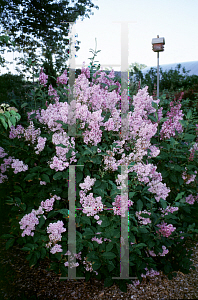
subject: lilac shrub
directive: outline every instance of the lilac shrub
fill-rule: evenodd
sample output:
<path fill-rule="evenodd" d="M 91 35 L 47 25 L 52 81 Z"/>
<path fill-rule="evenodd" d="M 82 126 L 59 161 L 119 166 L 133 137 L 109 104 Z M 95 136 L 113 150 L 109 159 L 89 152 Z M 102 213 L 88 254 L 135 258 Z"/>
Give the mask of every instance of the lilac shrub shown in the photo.
<path fill-rule="evenodd" d="M 137 285 L 145 277 L 157 275 L 161 269 L 171 279 L 175 271 L 189 272 L 192 264 L 189 258 L 191 254 L 186 247 L 186 239 L 198 232 L 198 225 L 194 217 L 197 212 L 198 193 L 196 184 L 198 147 L 195 141 L 197 137 L 193 132 L 198 128 L 188 120 L 184 120 L 180 103 L 170 102 L 170 111 L 163 117 L 163 109 L 159 99 L 155 100 L 148 94 L 146 86 L 133 97 L 133 109 L 126 114 L 130 130 L 124 136 L 120 134 L 121 127 L 120 104 L 121 85 L 113 80 L 114 74 L 113 69 L 108 76 L 100 70 L 93 74 L 92 83 L 89 82 L 90 73 L 89 68 L 82 68 L 82 72 L 76 80 L 73 91 L 75 100 L 68 104 L 67 98 L 72 89 L 67 85 L 68 81 L 67 70 L 57 80 L 59 87 L 56 91 L 52 86 L 46 87 L 48 76 L 41 71 L 39 79 L 41 88 L 48 96 L 46 103 L 40 108 L 28 113 L 26 126 L 22 125 L 12 126 L 7 135 L 3 134 L 0 150 L 0 181 L 2 188 L 14 176 L 9 182 L 12 192 L 7 201 L 13 207 L 12 232 L 6 246 L 8 248 L 16 242 L 23 246 L 22 250 L 28 252 L 29 266 L 38 265 L 39 260 L 48 257 L 52 261 L 51 269 L 67 277 L 68 268 L 76 268 L 77 277 L 85 276 L 86 280 L 93 276 L 99 279 L 104 277 L 106 286 L 112 285 L 114 281 L 112 277 L 120 277 L 120 243 L 129 249 L 129 276 L 138 278 Z M 80 165 L 76 170 L 76 252 L 71 254 L 68 250 L 68 233 L 69 211 L 68 190 L 70 165 Z M 121 217 L 126 215 L 128 212 L 129 228 L 129 240 L 120 239 Z M 77 137 L 71 137 L 67 134 L 68 122 L 73 122 L 74 110 L 76 115 Z M 121 190 L 126 187 L 124 182 L 128 177 L 128 194 L 121 194 Z M 121 289 L 127 290 L 123 284 L 132 280 L 118 280 Z M 127 165 L 128 169 L 121 175 L 121 165 Z M 121 96 L 126 95 L 126 89 Z M 74 257 L 79 261 L 73 262 Z"/>

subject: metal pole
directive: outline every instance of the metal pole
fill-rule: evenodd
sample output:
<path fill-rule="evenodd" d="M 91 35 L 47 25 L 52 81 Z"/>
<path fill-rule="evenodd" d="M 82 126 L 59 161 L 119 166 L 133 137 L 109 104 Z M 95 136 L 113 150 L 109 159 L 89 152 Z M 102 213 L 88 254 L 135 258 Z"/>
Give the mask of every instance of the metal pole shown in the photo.
<path fill-rule="evenodd" d="M 157 52 L 157 100 L 159 97 L 159 52 Z M 157 35 L 157 38 L 159 38 L 159 35 Z"/>

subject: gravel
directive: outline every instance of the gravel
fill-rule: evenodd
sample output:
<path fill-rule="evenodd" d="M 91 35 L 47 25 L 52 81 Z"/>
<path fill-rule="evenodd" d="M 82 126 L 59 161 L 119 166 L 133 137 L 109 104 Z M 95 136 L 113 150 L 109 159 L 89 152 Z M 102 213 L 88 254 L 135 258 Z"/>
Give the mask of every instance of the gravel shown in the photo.
<path fill-rule="evenodd" d="M 36 297 L 32 299 L 53 299 L 61 300 L 68 299 L 109 299 L 126 299 L 141 300 L 150 299 L 154 300 L 177 299 L 198 299 L 198 243 L 190 247 L 193 251 L 192 260 L 196 270 L 192 270 L 188 275 L 178 272 L 176 277 L 170 281 L 161 271 L 160 275 L 153 278 L 144 278 L 143 282 L 138 286 L 133 286 L 133 284 L 128 284 L 127 293 L 120 292 L 118 285 L 104 288 L 104 280 L 100 280 L 92 279 L 86 283 L 84 279 L 59 281 L 59 276 L 52 271 L 45 271 L 50 262 L 47 258 L 41 261 L 38 268 L 30 268 L 28 263 L 25 259 L 26 253 L 21 253 L 20 249 L 17 245 L 5 251 L 5 240 L 0 240 L 1 251 L 0 256 L 0 261 L 3 268 L 5 277 L 1 280 L 0 299 L 28 299 L 33 296 Z"/>

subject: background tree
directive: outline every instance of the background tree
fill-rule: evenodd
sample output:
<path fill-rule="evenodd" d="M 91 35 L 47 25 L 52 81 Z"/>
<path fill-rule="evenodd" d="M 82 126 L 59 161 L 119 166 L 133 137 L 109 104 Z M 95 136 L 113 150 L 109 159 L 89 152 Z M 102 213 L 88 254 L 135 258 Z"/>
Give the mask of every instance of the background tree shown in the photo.
<path fill-rule="evenodd" d="M 143 75 L 141 71 L 143 69 L 148 66 L 144 65 L 146 64 L 140 64 L 136 62 L 130 64 L 128 69 L 129 73 L 130 84 L 129 89 L 131 97 L 132 96 L 136 94 L 138 90 L 138 89 L 141 85 L 141 83 L 143 79 Z"/>
<path fill-rule="evenodd" d="M 4 54 L 4 53 L 6 49 L 11 49 L 9 48 L 15 46 L 15 42 L 11 41 L 9 36 L 9 32 L 4 30 L 3 35 L 0 36 L 0 52 Z M 5 58 L 0 55 L 0 66 L 2 67 L 6 67 L 6 65 L 4 65 L 9 63 L 9 61 L 6 61 Z M 7 70 L 9 70 L 8 67 Z M 9 50 L 8 52 L 10 52 Z"/>
<path fill-rule="evenodd" d="M 36 62 L 35 69 L 37 73 L 44 62 L 48 63 L 48 69 L 52 71 L 52 73 L 47 75 L 54 76 L 55 72 L 54 71 L 61 73 L 66 67 L 66 62 L 68 59 L 68 47 L 69 41 L 68 36 L 69 24 L 63 23 L 59 23 L 62 21 L 75 22 L 80 15 L 83 21 L 84 17 L 89 17 L 89 14 L 92 15 L 91 8 L 99 9 L 99 7 L 94 5 L 90 0 L 72 0 L 73 7 L 69 0 L 58 1 L 42 0 L 2 0 L 0 7 L 0 23 L 4 30 L 10 30 L 10 36 L 13 37 L 17 45 L 16 49 L 20 54 L 23 50 L 24 58 L 17 58 L 18 62 L 17 64 L 24 64 L 25 68 L 21 71 L 30 71 L 31 66 L 26 62 L 30 59 Z M 45 53 L 38 53 L 39 49 L 45 49 Z M 80 49 L 77 45 L 76 52 Z M 44 55 L 44 60 L 40 57 Z M 76 41 L 78 46 L 80 42 Z"/>

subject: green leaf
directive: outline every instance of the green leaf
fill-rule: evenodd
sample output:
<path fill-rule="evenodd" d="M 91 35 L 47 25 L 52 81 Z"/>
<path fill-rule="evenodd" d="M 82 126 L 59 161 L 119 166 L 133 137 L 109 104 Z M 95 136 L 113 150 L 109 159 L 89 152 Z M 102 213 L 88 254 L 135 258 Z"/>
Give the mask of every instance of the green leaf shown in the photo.
<path fill-rule="evenodd" d="M 10 120 L 13 126 L 15 126 L 16 125 L 16 121 L 15 117 L 12 116 L 11 115 Z"/>
<path fill-rule="evenodd" d="M 46 183 L 50 183 L 50 179 L 48 175 L 46 174 L 41 174 L 41 178 L 43 182 L 44 180 Z"/>
<path fill-rule="evenodd" d="M 187 117 L 187 119 L 190 119 L 192 115 L 192 111 L 190 110 L 188 110 Z"/>
<path fill-rule="evenodd" d="M 29 262 L 29 266 L 32 267 L 36 264 L 38 259 L 37 260 L 37 256 L 34 252 L 32 256 L 32 257 Z"/>
<path fill-rule="evenodd" d="M 160 123 L 164 122 L 169 118 L 165 117 L 165 118 L 163 117 L 160 121 Z"/>
<path fill-rule="evenodd" d="M 93 261 L 92 266 L 92 267 L 94 271 L 99 269 L 101 265 L 102 264 L 98 261 Z"/>
<path fill-rule="evenodd" d="M 167 207 L 167 202 L 165 200 L 161 199 L 160 198 L 160 203 L 163 209 L 166 209 Z"/>
<path fill-rule="evenodd" d="M 26 259 L 29 261 L 32 257 L 33 253 L 32 252 L 26 256 Z"/>
<path fill-rule="evenodd" d="M 98 260 L 98 256 L 96 251 L 92 251 L 86 255 L 88 261 Z M 89 245 L 90 248 L 93 248 L 93 244 L 91 242 Z"/>
<path fill-rule="evenodd" d="M 72 150 L 71 148 L 68 152 L 67 154 L 66 152 L 66 158 L 68 159 L 72 157 L 73 148 Z"/>
<path fill-rule="evenodd" d="M 40 228 L 45 224 L 45 220 L 43 216 L 42 215 L 39 219 L 39 222 L 38 227 Z"/>
<path fill-rule="evenodd" d="M 137 202 L 137 211 L 141 211 L 143 207 L 143 202 L 139 199 Z"/>
<path fill-rule="evenodd" d="M 94 182 L 94 187 L 98 187 L 101 186 L 101 180 L 96 180 L 95 184 Z"/>
<path fill-rule="evenodd" d="M 113 285 L 113 279 L 111 278 L 105 278 L 104 283 L 104 287 L 109 287 Z"/>
<path fill-rule="evenodd" d="M 26 103 L 24 103 L 21 105 L 21 109 L 28 105 L 28 103 L 24 102 Z"/>
<path fill-rule="evenodd" d="M 24 247 L 20 250 L 25 251 L 31 251 L 31 248 L 25 247 Z"/>
<path fill-rule="evenodd" d="M 170 272 L 170 268 L 171 269 L 169 264 L 166 264 L 164 267 L 165 274 L 168 274 Z"/>
<path fill-rule="evenodd" d="M 107 217 L 103 216 L 101 216 L 100 220 L 102 220 L 102 222 L 100 226 L 101 227 L 106 227 L 110 225 L 110 223 Z"/>
<path fill-rule="evenodd" d="M 58 144 L 55 146 L 59 147 L 66 148 L 68 148 L 68 147 L 62 144 Z"/>
<path fill-rule="evenodd" d="M 62 172 L 56 172 L 53 177 L 54 180 L 58 180 L 62 178 L 63 176 Z"/>
<path fill-rule="evenodd" d="M 114 253 L 110 252 L 105 252 L 102 254 L 102 258 L 103 257 L 106 259 L 112 259 L 116 257 L 116 255 Z"/>
<path fill-rule="evenodd" d="M 110 92 L 118 88 L 118 86 L 117 85 L 113 85 L 109 87 L 108 91 Z"/>
<path fill-rule="evenodd" d="M 83 178 L 83 172 L 82 172 L 77 169 L 76 172 L 76 183 L 79 183 Z"/>
<path fill-rule="evenodd" d="M 82 215 L 81 220 L 82 223 L 91 225 L 91 221 L 89 217 L 87 216 L 83 216 Z"/>
<path fill-rule="evenodd" d="M 27 204 L 23 203 L 21 205 L 22 210 L 25 211 L 26 209 L 26 205 Z"/>
<path fill-rule="evenodd" d="M 107 266 L 110 273 L 115 267 L 115 266 L 111 260 L 109 262 L 108 260 L 108 265 Z"/>
<path fill-rule="evenodd" d="M 148 119 L 149 119 L 156 123 L 157 121 L 157 119 L 153 116 L 152 115 L 148 115 Z"/>
<path fill-rule="evenodd" d="M 174 173 L 170 173 L 169 176 L 171 180 L 172 181 L 176 183 L 177 182 L 177 178 Z"/>
<path fill-rule="evenodd" d="M 150 248 L 154 247 L 155 243 L 154 241 L 150 240 L 147 241 L 149 249 L 152 249 Z"/>
<path fill-rule="evenodd" d="M 7 118 L 10 118 L 10 113 L 7 111 L 5 111 L 4 114 Z"/>
<path fill-rule="evenodd" d="M 142 248 L 148 246 L 144 243 L 140 243 L 136 245 L 136 248 Z"/>
<path fill-rule="evenodd" d="M 12 235 L 10 234 L 3 234 L 0 238 L 5 239 L 7 239 L 15 236 Z"/>
<path fill-rule="evenodd" d="M 126 282 L 122 281 L 124 280 L 119 280 L 118 282 L 120 290 L 125 293 L 127 292 L 127 289 Z"/>
<path fill-rule="evenodd" d="M 143 227 L 139 227 L 138 230 L 139 233 L 148 233 L 148 232 L 147 228 Z"/>
<path fill-rule="evenodd" d="M 186 133 L 183 138 L 185 140 L 193 140 L 197 137 L 195 136 L 197 135 L 189 134 Z"/>
<path fill-rule="evenodd" d="M 182 197 L 185 193 L 186 192 L 182 192 L 180 193 L 179 193 L 175 199 L 175 201 L 176 201 L 182 198 Z"/>
<path fill-rule="evenodd" d="M 3 119 L 1 115 L 0 114 L 0 119 L 5 129 L 7 130 L 8 127 L 7 122 L 6 124 L 4 117 Z"/>
<path fill-rule="evenodd" d="M 15 241 L 15 239 L 11 239 L 7 241 L 6 246 L 6 250 L 7 250 L 11 247 L 12 247 Z"/>
<path fill-rule="evenodd" d="M 34 178 L 38 176 L 37 175 L 36 173 L 32 173 L 30 174 L 29 174 L 23 179 L 28 181 L 29 180 L 34 180 Z"/>
<path fill-rule="evenodd" d="M 57 213 L 61 213 L 62 214 L 66 217 L 68 216 L 68 209 L 61 209 L 57 211 Z M 49 218 L 49 213 L 48 216 Z"/>
<path fill-rule="evenodd" d="M 137 193 L 135 192 L 129 192 L 129 198 L 133 198 L 133 196 Z"/>
<path fill-rule="evenodd" d="M 100 188 L 95 188 L 95 185 L 93 188 L 93 192 L 98 195 L 102 197 L 103 199 L 104 195 L 104 190 Z"/>
<path fill-rule="evenodd" d="M 114 244 L 110 243 L 106 245 L 106 252 L 108 252 L 112 250 L 113 246 L 113 245 Z"/>

